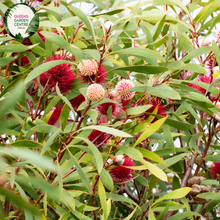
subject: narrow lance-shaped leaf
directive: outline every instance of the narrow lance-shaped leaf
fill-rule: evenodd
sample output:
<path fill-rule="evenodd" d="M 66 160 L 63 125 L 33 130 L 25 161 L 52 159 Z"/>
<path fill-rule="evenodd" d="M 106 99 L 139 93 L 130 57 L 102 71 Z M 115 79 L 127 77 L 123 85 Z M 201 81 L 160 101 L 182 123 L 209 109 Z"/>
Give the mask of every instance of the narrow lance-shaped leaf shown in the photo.
<path fill-rule="evenodd" d="M 152 124 L 148 127 L 146 129 L 137 140 L 134 145 L 134 147 L 150 136 L 158 130 L 163 124 L 167 118 L 169 116 L 162 118 L 158 120 Z"/>

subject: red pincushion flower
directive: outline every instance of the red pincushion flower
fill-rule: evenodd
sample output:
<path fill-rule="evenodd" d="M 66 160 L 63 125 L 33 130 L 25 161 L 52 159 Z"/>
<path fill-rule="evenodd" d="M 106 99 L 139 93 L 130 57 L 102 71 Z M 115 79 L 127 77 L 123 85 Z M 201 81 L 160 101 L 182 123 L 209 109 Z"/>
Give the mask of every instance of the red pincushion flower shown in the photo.
<path fill-rule="evenodd" d="M 123 166 L 133 166 L 135 165 L 131 158 L 126 157 L 123 164 L 112 169 L 109 173 L 110 174 L 112 178 L 114 183 L 121 183 L 129 180 L 133 178 L 132 174 L 134 171 L 133 169 L 127 168 Z"/>
<path fill-rule="evenodd" d="M 29 58 L 28 60 L 27 56 L 23 56 L 23 58 L 22 56 L 20 60 L 21 66 L 24 66 L 30 63 Z M 19 64 L 19 60 L 17 59 L 16 58 L 15 62 L 18 66 Z"/>
<path fill-rule="evenodd" d="M 75 111 L 77 111 L 78 107 L 85 101 L 85 97 L 81 94 L 79 95 L 74 98 L 70 100 L 70 104 L 71 103 L 73 108 L 74 108 Z"/>
<path fill-rule="evenodd" d="M 121 110 L 121 106 L 116 104 L 117 103 L 113 103 L 109 102 L 107 103 L 103 103 L 97 106 L 97 109 L 100 114 L 103 115 L 107 116 L 107 112 L 110 107 L 112 107 L 112 116 L 116 117 L 120 114 Z M 111 98 L 113 100 L 117 102 L 118 102 L 118 99 L 116 98 Z M 111 99 L 110 98 L 109 96 L 105 97 L 107 98 Z"/>
<path fill-rule="evenodd" d="M 211 77 L 203 74 L 200 75 L 200 76 L 195 79 L 195 81 L 202 82 L 209 84 L 210 84 L 211 80 Z M 203 88 L 197 85 L 191 83 L 187 84 L 187 85 L 199 91 L 204 94 L 206 93 L 206 90 Z"/>
<path fill-rule="evenodd" d="M 217 179 L 217 174 L 220 175 L 220 163 L 216 162 L 214 162 L 211 167 L 210 171 L 211 173 L 213 178 L 216 179 Z"/>
<path fill-rule="evenodd" d="M 105 82 L 105 78 L 107 77 L 107 72 L 105 71 L 107 71 L 104 67 L 102 64 L 98 70 L 97 75 L 98 73 L 97 83 L 102 84 Z M 83 75 L 81 74 L 80 77 L 81 79 L 84 83 L 93 82 L 91 83 L 95 82 L 96 74 L 88 75 Z"/>
<path fill-rule="evenodd" d="M 158 107 L 157 114 L 165 117 L 166 115 L 166 110 L 165 106 L 161 104 L 161 102 L 158 98 L 154 99 L 150 97 L 145 104 L 146 106 L 146 104 L 150 104 L 153 106 L 145 112 L 149 113 L 153 113 L 153 112 L 158 105 Z M 146 114 L 144 117 L 144 120 L 148 118 L 150 116 Z M 153 118 L 155 119 L 151 122 L 154 122 L 158 120 L 157 118 Z"/>
<path fill-rule="evenodd" d="M 42 73 L 40 76 L 40 82 L 44 87 L 48 81 L 48 86 L 52 88 L 50 89 L 55 89 L 57 82 L 59 88 L 62 93 L 68 93 L 72 86 L 73 78 L 74 80 L 75 76 L 70 68 L 70 65 L 66 63 L 63 63 L 51 68 L 46 72 Z M 59 55 L 53 55 L 52 57 L 48 58 L 46 62 L 57 60 L 64 60 L 64 58 Z"/>
<path fill-rule="evenodd" d="M 108 136 L 109 135 L 98 130 L 93 130 L 92 132 L 88 137 L 88 139 L 92 142 L 94 143 L 92 144 L 98 145 L 102 143 Z"/>
<path fill-rule="evenodd" d="M 56 105 L 58 106 L 55 106 L 52 114 L 48 121 L 49 126 L 50 125 L 54 125 L 59 119 L 60 115 L 62 111 L 62 106 L 60 105 Z"/>

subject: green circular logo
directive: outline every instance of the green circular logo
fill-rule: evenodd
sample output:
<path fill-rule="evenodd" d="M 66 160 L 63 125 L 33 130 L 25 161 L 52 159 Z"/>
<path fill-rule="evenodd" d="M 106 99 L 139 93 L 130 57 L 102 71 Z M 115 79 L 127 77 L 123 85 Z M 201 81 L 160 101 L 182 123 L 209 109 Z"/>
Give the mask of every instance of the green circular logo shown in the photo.
<path fill-rule="evenodd" d="M 39 15 L 37 14 L 35 9 L 29 5 L 23 3 L 19 3 L 10 7 L 6 12 L 3 20 L 5 29 L 10 36 L 17 39 L 24 39 L 29 37 L 33 35 L 37 30 L 39 26 Z"/>

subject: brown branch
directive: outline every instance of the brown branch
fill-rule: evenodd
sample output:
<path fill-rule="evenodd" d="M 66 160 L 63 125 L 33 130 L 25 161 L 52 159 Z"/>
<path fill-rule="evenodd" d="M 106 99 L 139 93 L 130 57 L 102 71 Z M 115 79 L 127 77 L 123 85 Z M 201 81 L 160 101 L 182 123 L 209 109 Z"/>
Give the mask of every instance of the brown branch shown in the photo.
<path fill-rule="evenodd" d="M 138 204 L 139 203 L 139 199 L 134 195 L 133 194 L 129 189 L 126 183 L 125 186 L 124 190 L 127 195 L 135 202 Z"/>
<path fill-rule="evenodd" d="M 8 63 L 8 64 L 5 71 L 3 78 L 3 79 L 0 80 L 3 80 L 5 77 L 6 79 L 7 73 L 8 75 L 9 68 L 12 62 Z M 0 85 L 0 91 L 2 89 L 3 85 Z M 1 73 L 2 67 L 0 70 L 0 75 Z"/>

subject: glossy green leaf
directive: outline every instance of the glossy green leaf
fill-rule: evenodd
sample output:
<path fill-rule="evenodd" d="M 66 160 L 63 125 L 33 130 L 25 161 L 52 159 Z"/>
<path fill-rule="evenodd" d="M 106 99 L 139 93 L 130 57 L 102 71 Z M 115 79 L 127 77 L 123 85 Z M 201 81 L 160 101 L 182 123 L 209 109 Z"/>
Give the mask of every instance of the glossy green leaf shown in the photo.
<path fill-rule="evenodd" d="M 60 118 L 59 119 L 62 131 L 64 130 L 67 124 L 67 121 L 69 117 L 69 110 L 67 106 L 67 104 L 65 104 L 62 109 L 62 111 L 60 115 Z"/>
<path fill-rule="evenodd" d="M 102 169 L 101 173 L 99 175 L 101 179 L 104 186 L 109 190 L 113 190 L 113 182 L 112 178 L 108 172 L 109 171 L 107 171 L 104 169 Z"/>
<path fill-rule="evenodd" d="M 16 141 L 10 144 L 11 147 L 20 147 L 35 148 L 43 148 L 42 144 L 41 144 L 38 142 L 33 141 L 29 140 L 20 140 Z"/>
<path fill-rule="evenodd" d="M 208 155 L 210 156 L 207 156 L 203 159 L 207 161 L 220 162 L 220 155 Z"/>
<path fill-rule="evenodd" d="M 73 155 L 69 152 L 71 159 L 73 162 L 80 177 L 85 187 L 90 194 L 92 194 L 92 189 L 90 184 L 85 174 L 82 169 Z"/>
<path fill-rule="evenodd" d="M 140 151 L 137 149 L 130 147 L 125 146 L 121 146 L 117 145 L 116 147 L 119 149 L 127 155 L 133 159 L 138 161 L 142 161 L 143 159 L 143 157 Z"/>
<path fill-rule="evenodd" d="M 100 200 L 104 215 L 104 219 L 107 219 L 108 215 L 107 217 L 107 210 L 106 195 L 105 189 L 104 187 L 101 180 L 99 180 L 98 187 L 98 192 Z"/>
<path fill-rule="evenodd" d="M 82 128 L 79 130 L 78 131 L 89 129 L 93 130 L 93 129 L 101 131 L 105 133 L 106 133 L 120 137 L 132 137 L 132 136 L 120 130 L 119 130 L 109 127 L 102 126 L 98 125 L 100 126 L 92 125 L 94 126 L 90 126 Z"/>
<path fill-rule="evenodd" d="M 127 115 L 137 115 L 142 113 L 146 111 L 153 106 L 151 105 L 146 105 L 142 106 L 139 106 L 131 108 L 130 107 L 127 111 Z"/>
<path fill-rule="evenodd" d="M 137 140 L 134 145 L 134 147 L 140 143 L 154 133 L 162 126 L 165 121 L 166 121 L 167 117 L 165 117 L 163 118 L 158 120 L 152 124 L 148 127 L 147 128 L 141 135 Z"/>
<path fill-rule="evenodd" d="M 9 44 L 11 45 L 6 45 L 0 46 L 0 52 L 15 52 L 15 51 L 17 52 L 21 52 L 25 51 L 29 49 L 28 47 L 20 44 Z"/>
<path fill-rule="evenodd" d="M 148 162 L 148 161 L 143 160 L 142 162 L 149 171 L 159 179 L 161 179 L 161 180 L 166 182 L 168 181 L 167 176 L 164 171 L 160 169 L 160 168 L 153 164 Z"/>
<path fill-rule="evenodd" d="M 16 58 L 12 57 L 6 57 L 4 58 L 0 58 L 0 67 L 1 67 L 11 62 Z"/>
<path fill-rule="evenodd" d="M 169 126 L 165 124 L 163 124 L 163 126 L 164 134 L 167 146 L 170 148 L 171 152 L 173 152 L 174 154 L 175 150 L 174 144 L 173 140 Z"/>
<path fill-rule="evenodd" d="M 173 191 L 161 197 L 157 200 L 156 201 L 153 205 L 154 205 L 164 200 L 174 199 L 178 199 L 186 196 L 191 190 L 191 188 L 189 187 L 183 187 L 185 188 L 181 188 Z"/>
<path fill-rule="evenodd" d="M 148 74 L 156 74 L 164 72 L 168 70 L 168 68 L 160 66 L 144 65 L 142 66 L 136 66 L 120 67 L 112 69 L 109 71 L 107 72 L 110 72 L 118 70 L 123 70 L 128 71 L 141 73 Z"/>
<path fill-rule="evenodd" d="M 57 131 L 58 129 L 54 126 L 46 124 L 40 124 L 42 125 L 38 125 L 32 128 L 31 129 L 31 130 L 42 133 L 51 133 L 52 131 L 52 133 Z"/>

